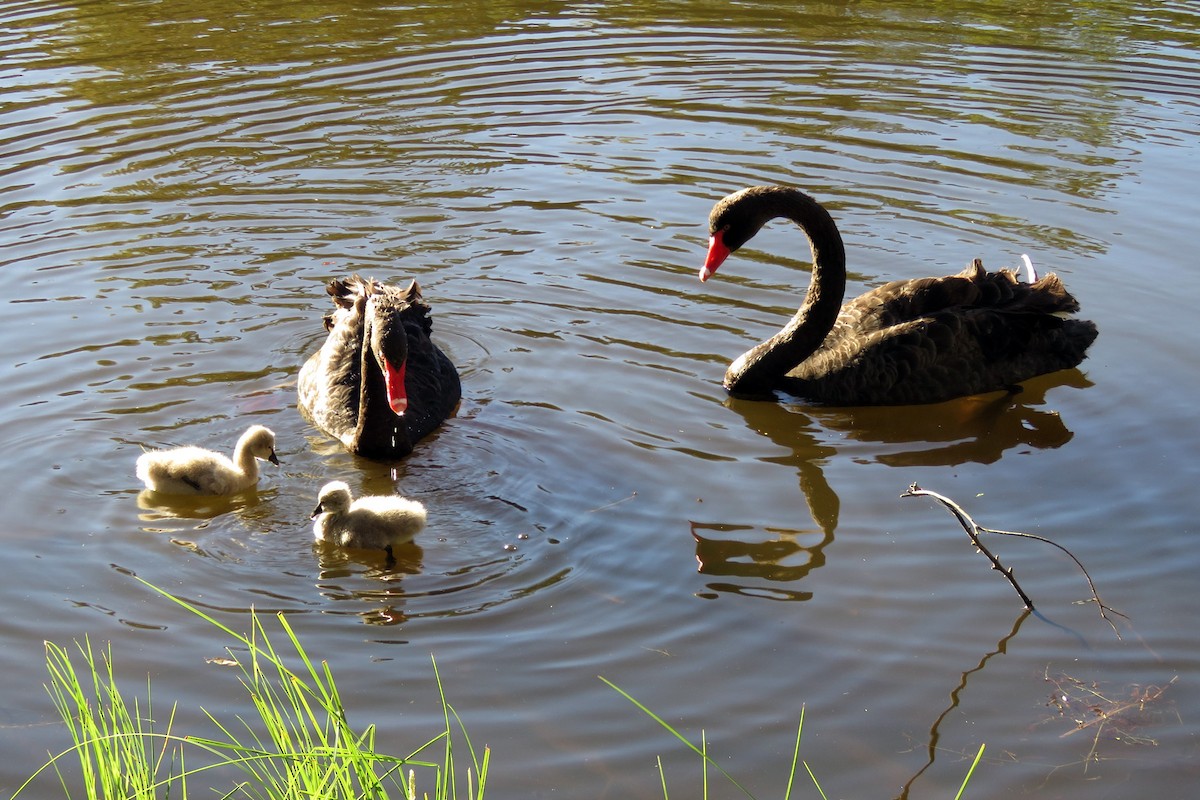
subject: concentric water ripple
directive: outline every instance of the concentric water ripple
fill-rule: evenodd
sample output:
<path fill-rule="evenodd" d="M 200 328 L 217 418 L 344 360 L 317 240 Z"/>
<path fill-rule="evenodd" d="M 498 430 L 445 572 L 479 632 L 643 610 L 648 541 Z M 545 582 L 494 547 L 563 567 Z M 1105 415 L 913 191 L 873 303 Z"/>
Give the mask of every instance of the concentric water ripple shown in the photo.
<path fill-rule="evenodd" d="M 178 435 L 253 411 L 275 417 L 291 407 L 288 382 L 315 341 L 322 280 L 348 269 L 421 277 L 445 326 L 489 339 L 487 362 L 467 366 L 483 380 L 469 389 L 484 416 L 489 404 L 534 401 L 560 413 L 585 416 L 618 440 L 687 453 L 703 449 L 654 433 L 635 410 L 579 401 L 573 380 L 554 390 L 551 376 L 583 354 L 635 396 L 652 397 L 663 375 L 710 381 L 750 327 L 766 329 L 788 311 L 793 260 L 769 255 L 773 268 L 750 279 L 730 274 L 723 297 L 705 294 L 652 310 L 698 264 L 707 204 L 719 191 L 764 179 L 807 185 L 843 214 L 863 283 L 894 277 L 880 256 L 943 248 L 986 227 L 996 239 L 1086 253 L 1100 246 L 1054 219 L 1064 209 L 1101 209 L 1107 188 L 1137 161 L 1129 146 L 1127 97 L 1148 92 L 1165 103 L 1190 103 L 1191 64 L 1177 51 L 1070 61 L 1055 56 L 1064 42 L 947 43 L 898 80 L 889 49 L 871 41 L 832 42 L 836 18 L 815 24 L 808 39 L 768 35 L 761 29 L 681 21 L 649 29 L 579 13 L 551 25 L 538 16 L 431 42 L 408 36 L 403 12 L 372 34 L 345 19 L 282 20 L 276 36 L 257 50 L 246 45 L 272 25 L 180 18 L 126 33 L 136 47 L 89 58 L 100 39 L 145 10 L 95 3 L 73 28 L 39 37 L 10 36 L 9 58 L 26 66 L 7 87 L 0 254 L 16 320 L 40 329 L 46 300 L 80 323 L 42 351 L 12 362 L 28 373 L 31 362 L 53 363 L 57 375 L 90 374 L 95 398 L 57 391 L 54 411 L 84 425 L 142 417 L 145 432 Z M 72 12 L 10 5 L 5 20 L 19 29 Z M 225 387 L 233 408 L 195 410 L 208 387 Z M 513 358 L 524 377 L 508 387 L 496 382 Z M 764 251 L 803 254 L 766 233 Z M 865 239 L 862 218 L 896 228 Z M 291 36 L 303 58 L 273 59 Z M 93 329 L 121 327 L 120 319 L 134 323 L 97 342 Z M 979 198 L 1022 194 L 1021 207 Z"/>

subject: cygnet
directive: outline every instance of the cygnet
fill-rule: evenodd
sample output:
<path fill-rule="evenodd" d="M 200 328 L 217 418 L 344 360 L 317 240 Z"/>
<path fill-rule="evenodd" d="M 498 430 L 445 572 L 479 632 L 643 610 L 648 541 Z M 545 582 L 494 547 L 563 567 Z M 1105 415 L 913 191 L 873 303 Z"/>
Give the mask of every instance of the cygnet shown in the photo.
<path fill-rule="evenodd" d="M 320 491 L 318 504 L 312 513 L 314 536 L 317 541 L 327 541 L 344 547 L 383 549 L 392 557 L 392 547 L 411 541 L 426 525 L 426 509 L 422 503 L 396 495 L 380 496 L 365 496 L 353 501 L 348 485 L 340 480 L 326 484 Z"/>
<path fill-rule="evenodd" d="M 145 452 L 137 460 L 136 475 L 150 490 L 169 494 L 204 495 L 223 495 L 236 493 L 257 485 L 259 474 L 257 459 L 265 459 L 276 465 L 280 463 L 274 451 L 275 434 L 269 429 L 259 424 L 249 428 L 238 440 L 232 460 L 219 453 L 193 446 Z"/>

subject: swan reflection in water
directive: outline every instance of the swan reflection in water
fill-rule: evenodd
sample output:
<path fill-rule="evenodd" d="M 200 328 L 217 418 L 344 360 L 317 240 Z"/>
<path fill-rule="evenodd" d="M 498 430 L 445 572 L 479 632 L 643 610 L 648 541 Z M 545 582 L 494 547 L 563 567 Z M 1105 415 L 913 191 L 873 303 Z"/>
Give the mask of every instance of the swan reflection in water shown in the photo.
<path fill-rule="evenodd" d="M 785 406 L 787 413 L 811 416 L 825 431 L 838 431 L 840 439 L 870 444 L 871 455 L 860 460 L 899 467 L 955 466 L 966 463 L 992 464 L 997 462 L 1010 450 L 1058 449 L 1074 438 L 1058 411 L 1046 408 L 1046 391 L 1058 387 L 1087 388 L 1093 384 L 1077 368 L 1025 381 L 1019 392 L 973 396 L 931 406 L 834 408 Z M 853 447 L 856 456 L 862 456 L 861 447 Z"/>
<path fill-rule="evenodd" d="M 247 552 L 256 548 L 279 549 L 267 544 L 281 525 L 276 513 L 277 490 L 252 488 L 232 495 L 172 495 L 145 489 L 137 493 L 139 528 L 143 533 L 158 537 L 165 537 L 170 543 L 196 555 L 221 561 L 242 562 L 247 556 Z M 230 522 L 218 521 L 227 518 Z"/>
<path fill-rule="evenodd" d="M 259 534 L 268 534 L 276 528 L 272 499 L 278 494 L 274 488 L 262 490 L 252 488 L 232 495 L 175 495 L 144 489 L 137 494 L 136 500 L 139 510 L 140 529 L 147 534 L 167 536 L 172 543 L 200 555 L 217 558 L 240 558 L 246 547 L 246 542 Z M 227 515 L 234 519 L 243 530 L 223 525 L 212 525 L 213 521 Z"/>
<path fill-rule="evenodd" d="M 144 489 L 138 492 L 136 500 L 140 513 L 139 520 L 149 523 L 161 523 L 168 520 L 190 520 L 207 521 L 229 513 L 240 515 L 251 514 L 252 510 L 261 504 L 263 495 L 273 495 L 275 490 L 262 491 L 252 488 L 235 494 L 225 495 L 175 495 Z"/>
<path fill-rule="evenodd" d="M 408 594 L 403 587 L 403 577 L 421 574 L 424 570 L 424 549 L 413 541 L 394 546 L 391 555 L 381 550 L 347 549 L 330 542 L 317 540 L 313 542 L 313 550 L 320 570 L 317 588 L 324 597 L 331 601 L 351 601 L 351 610 L 343 611 L 331 606 L 322 613 L 334 614 L 345 613 L 359 618 L 362 623 L 370 625 L 393 626 L 406 623 L 410 617 L 403 609 L 408 599 Z M 349 588 L 348 581 L 357 584 L 357 588 Z"/>
<path fill-rule="evenodd" d="M 814 526 L 758 527 L 736 520 L 691 521 L 691 532 L 696 542 L 696 556 L 701 574 L 738 580 L 708 582 L 710 599 L 723 591 L 781 600 L 808 600 L 812 593 L 778 586 L 798 581 L 825 563 L 825 548 L 833 542 L 840 511 L 840 497 L 824 476 L 824 465 L 838 453 L 862 462 L 898 467 L 953 466 L 965 463 L 995 463 L 1011 450 L 1056 449 L 1074 436 L 1058 412 L 1044 408 L 1047 390 L 1062 386 L 1085 388 L 1092 384 L 1074 368 L 1027 381 L 1020 392 L 967 397 L 931 406 L 839 408 L 727 398 L 726 407 L 743 418 L 747 427 L 791 454 L 772 460 L 796 466 L 799 488 Z"/>

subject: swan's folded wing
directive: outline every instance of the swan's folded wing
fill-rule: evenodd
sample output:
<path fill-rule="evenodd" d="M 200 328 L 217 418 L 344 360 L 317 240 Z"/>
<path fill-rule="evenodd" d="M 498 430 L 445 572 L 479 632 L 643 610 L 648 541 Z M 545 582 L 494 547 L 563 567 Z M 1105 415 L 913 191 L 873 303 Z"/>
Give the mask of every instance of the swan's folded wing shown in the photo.
<path fill-rule="evenodd" d="M 340 308 L 332 315 L 335 321 L 320 349 L 309 358 L 302 367 L 297 384 L 299 405 L 310 414 L 320 427 L 330 430 L 336 419 L 346 418 L 335 429 L 340 430 L 356 418 L 360 399 L 361 367 L 361 351 L 364 327 L 361 303 L 348 308 Z"/>

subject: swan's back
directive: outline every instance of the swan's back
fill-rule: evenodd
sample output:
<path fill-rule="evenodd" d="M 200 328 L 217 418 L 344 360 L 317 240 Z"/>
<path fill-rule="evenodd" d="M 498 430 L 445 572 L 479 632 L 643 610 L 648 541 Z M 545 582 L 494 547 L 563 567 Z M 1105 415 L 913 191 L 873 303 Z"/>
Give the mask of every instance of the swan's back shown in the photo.
<path fill-rule="evenodd" d="M 785 376 L 783 389 L 829 404 L 862 405 L 930 403 L 1012 387 L 1035 376 L 1079 365 L 1098 332 L 1093 322 L 1066 317 L 1078 309 L 1078 303 L 1053 272 L 1030 284 L 1021 282 L 1014 270 L 987 273 L 978 259 L 956 276 L 891 282 L 847 302 L 819 349 Z"/>
<path fill-rule="evenodd" d="M 167 494 L 200 494 L 221 495 L 235 492 L 234 481 L 229 478 L 238 472 L 231 460 L 221 454 L 197 447 L 189 446 L 169 450 L 151 451 L 144 453 L 137 459 L 136 474 L 148 489 Z"/>
<path fill-rule="evenodd" d="M 425 527 L 427 515 L 424 505 L 416 501 L 397 496 L 368 496 L 360 498 L 353 503 L 350 510 L 351 526 L 355 528 L 355 533 L 366 540 L 385 541 L 393 544 L 410 540 Z"/>

